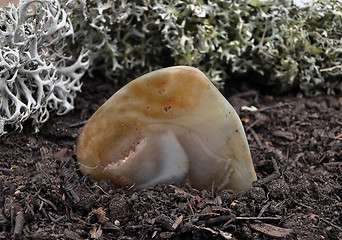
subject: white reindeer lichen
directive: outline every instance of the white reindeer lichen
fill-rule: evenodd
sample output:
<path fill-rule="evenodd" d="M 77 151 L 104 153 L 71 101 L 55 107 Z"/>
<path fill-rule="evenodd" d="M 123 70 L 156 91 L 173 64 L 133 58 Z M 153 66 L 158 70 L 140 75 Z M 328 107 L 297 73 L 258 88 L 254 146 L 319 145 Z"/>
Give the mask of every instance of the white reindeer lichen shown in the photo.
<path fill-rule="evenodd" d="M 81 86 L 80 79 L 89 66 L 88 52 L 82 50 L 76 58 L 69 51 L 67 44 L 71 42 L 74 32 L 70 21 L 66 13 L 60 6 L 58 0 L 21 0 L 17 8 L 12 4 L 0 9 L 0 136 L 6 133 L 6 125 L 12 126 L 18 129 L 22 130 L 22 122 L 30 118 L 37 131 L 39 125 L 45 122 L 49 116 L 49 111 L 56 110 L 57 114 L 63 114 L 73 109 L 73 101 Z"/>

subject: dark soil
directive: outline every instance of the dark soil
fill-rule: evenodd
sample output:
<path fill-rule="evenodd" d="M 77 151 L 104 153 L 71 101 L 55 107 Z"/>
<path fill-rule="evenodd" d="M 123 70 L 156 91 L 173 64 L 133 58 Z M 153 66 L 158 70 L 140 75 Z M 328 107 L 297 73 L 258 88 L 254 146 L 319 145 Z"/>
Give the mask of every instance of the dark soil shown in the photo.
<path fill-rule="evenodd" d="M 22 132 L 14 132 L 0 139 L 0 239 L 213 239 L 273 239 L 278 236 L 287 239 L 342 239 L 342 96 L 321 96 L 313 98 L 307 98 L 300 96 L 274 96 L 243 88 L 228 91 L 229 100 L 239 113 L 245 128 L 258 178 L 252 189 L 246 192 L 238 193 L 223 191 L 219 193 L 195 190 L 188 186 L 161 185 L 143 190 L 125 189 L 116 189 L 108 182 L 94 182 L 83 176 L 78 169 L 75 152 L 77 137 L 86 119 L 119 88 L 112 84 L 91 79 L 85 83 L 82 94 L 77 98 L 75 110 L 66 116 L 51 116 L 49 120 L 41 129 L 39 133 L 33 133 L 34 129 L 27 124 Z M 254 106 L 259 109 L 255 112 L 241 111 L 241 106 Z"/>

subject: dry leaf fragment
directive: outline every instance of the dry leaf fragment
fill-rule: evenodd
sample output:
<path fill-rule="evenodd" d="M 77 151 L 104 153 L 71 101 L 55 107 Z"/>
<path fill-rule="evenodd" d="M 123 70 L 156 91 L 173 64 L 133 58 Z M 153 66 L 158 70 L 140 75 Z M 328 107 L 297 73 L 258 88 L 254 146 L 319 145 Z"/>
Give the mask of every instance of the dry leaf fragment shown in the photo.
<path fill-rule="evenodd" d="M 93 213 L 97 216 L 99 222 L 103 224 L 104 223 L 109 221 L 109 220 L 106 216 L 106 212 L 100 207 L 101 208 L 93 209 Z"/>
<path fill-rule="evenodd" d="M 268 235 L 275 237 L 285 237 L 289 235 L 292 231 L 292 229 L 288 229 L 279 227 L 269 224 L 260 222 L 261 223 L 250 223 L 249 226 L 253 229 L 261 232 Z"/>

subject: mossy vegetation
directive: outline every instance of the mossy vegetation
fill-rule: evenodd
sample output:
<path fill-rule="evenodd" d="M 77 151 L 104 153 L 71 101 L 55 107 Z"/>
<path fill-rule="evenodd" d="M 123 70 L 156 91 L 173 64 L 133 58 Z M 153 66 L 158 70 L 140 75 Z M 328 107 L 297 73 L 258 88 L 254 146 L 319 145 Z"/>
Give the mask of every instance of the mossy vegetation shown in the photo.
<path fill-rule="evenodd" d="M 305 95 L 333 94 L 342 90 L 342 2 L 335 0 L 316 0 L 309 6 L 301 8 L 285 0 L 267 1 L 222 1 L 218 0 L 208 1 L 153 0 L 147 1 L 91 1 L 71 0 L 66 2 L 76 31 L 76 42 L 91 50 L 91 70 L 104 69 L 107 77 L 123 82 L 134 78 L 127 76 L 127 72 L 137 75 L 162 67 L 173 65 L 189 65 L 197 67 L 206 73 L 219 88 L 240 77 L 257 76 L 250 77 L 250 81 L 258 81 L 273 88 L 275 92 L 283 92 L 300 89 Z"/>

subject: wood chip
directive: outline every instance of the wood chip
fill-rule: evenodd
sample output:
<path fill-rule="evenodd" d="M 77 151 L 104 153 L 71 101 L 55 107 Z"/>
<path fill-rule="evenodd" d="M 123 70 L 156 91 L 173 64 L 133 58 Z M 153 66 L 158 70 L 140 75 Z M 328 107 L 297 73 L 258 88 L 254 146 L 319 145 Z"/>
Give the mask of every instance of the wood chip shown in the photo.
<path fill-rule="evenodd" d="M 218 206 L 222 205 L 223 202 L 221 197 L 218 195 L 215 199 L 215 204 Z"/>
<path fill-rule="evenodd" d="M 182 221 L 183 219 L 183 215 L 180 215 L 182 216 L 178 217 L 172 226 L 172 227 L 175 231 L 179 225 Z"/>
<path fill-rule="evenodd" d="M 211 232 L 214 235 L 219 235 L 223 237 L 224 239 L 229 240 L 233 239 L 232 236 L 232 234 L 225 232 L 221 230 L 217 230 L 217 231 L 211 228 L 207 227 L 198 226 L 194 226 L 195 228 Z"/>
<path fill-rule="evenodd" d="M 285 237 L 289 235 L 292 231 L 292 229 L 288 229 L 275 226 L 270 224 L 264 223 L 250 223 L 249 226 L 253 229 L 261 232 L 267 235 L 274 237 Z"/>
<path fill-rule="evenodd" d="M 157 234 L 157 232 L 156 229 L 153 233 L 151 238 L 153 239 L 153 237 L 154 239 Z"/>
<path fill-rule="evenodd" d="M 51 156 L 49 149 L 45 147 L 41 147 L 40 149 L 41 157 L 42 161 L 47 161 L 47 158 L 48 160 Z"/>
<path fill-rule="evenodd" d="M 99 226 L 98 228 L 94 227 L 90 232 L 91 238 L 94 239 L 99 239 L 102 235 L 103 232 L 101 228 Z"/>
<path fill-rule="evenodd" d="M 194 215 L 195 215 L 193 208 L 189 200 L 187 198 L 187 204 L 193 216 Z"/>
<path fill-rule="evenodd" d="M 54 154 L 54 158 L 57 159 L 62 159 L 66 154 L 68 150 L 67 148 L 64 148 L 58 151 L 58 152 Z"/>
<path fill-rule="evenodd" d="M 275 136 L 284 138 L 291 141 L 295 140 L 294 134 L 290 132 L 280 131 L 277 131 L 273 132 L 274 137 Z"/>
<path fill-rule="evenodd" d="M 22 237 L 22 232 L 25 221 L 24 213 L 23 210 L 19 210 L 17 213 L 15 220 L 15 225 L 13 235 L 13 239 L 21 239 Z"/>
<path fill-rule="evenodd" d="M 230 205 L 230 207 L 233 207 L 237 205 L 238 204 L 238 200 L 233 200 Z"/>
<path fill-rule="evenodd" d="M 197 195 L 195 196 L 198 203 L 202 202 L 201 201 L 201 197 Z"/>
<path fill-rule="evenodd" d="M 63 238 L 65 239 L 76 240 L 81 239 L 81 236 L 77 233 L 71 230 L 67 229 L 65 229 L 63 234 Z"/>

